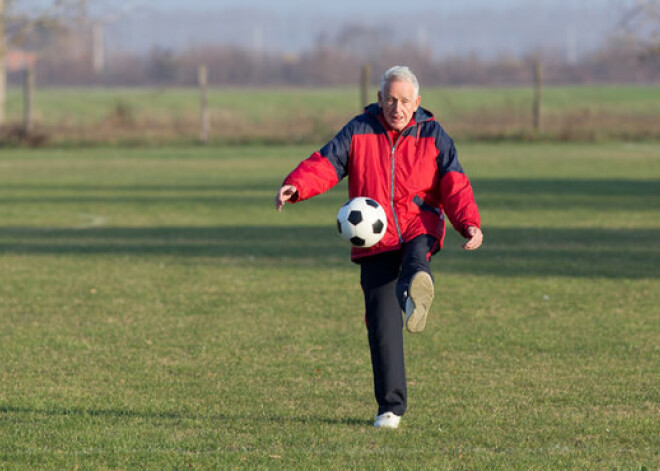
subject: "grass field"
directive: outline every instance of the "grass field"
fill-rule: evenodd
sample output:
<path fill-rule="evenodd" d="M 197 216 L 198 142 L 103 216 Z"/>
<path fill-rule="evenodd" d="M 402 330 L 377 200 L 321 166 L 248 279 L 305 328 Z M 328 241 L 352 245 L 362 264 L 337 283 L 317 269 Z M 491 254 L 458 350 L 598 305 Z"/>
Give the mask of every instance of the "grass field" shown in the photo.
<path fill-rule="evenodd" d="M 410 407 L 398 431 L 377 431 L 371 425 L 376 411 L 357 269 L 348 260 L 348 249 L 334 232 L 334 216 L 345 197 L 344 184 L 317 199 L 274 212 L 271 200 L 282 178 L 313 146 L 1 150 L 0 171 L 0 468 L 7 469 L 487 469 L 659 469 L 660 457 L 660 143 L 555 144 L 458 144 L 461 160 L 473 182 L 484 220 L 485 246 L 474 254 L 460 251 L 460 237 L 451 231 L 444 251 L 433 262 L 438 293 L 424 334 L 405 337 Z"/>
<path fill-rule="evenodd" d="M 452 136 L 462 139 L 594 141 L 648 139 L 660 139 L 660 86 L 612 86 L 590 87 L 546 87 L 543 92 L 542 131 L 532 131 L 532 87 L 505 88 L 446 87 L 422 89 L 423 105 L 434 112 Z M 70 88 L 66 89 L 38 89 L 34 95 L 36 134 L 55 144 L 107 142 L 113 143 L 196 142 L 200 133 L 200 99 L 198 90 L 165 88 L 105 89 Z M 224 143 L 317 143 L 330 137 L 349 119 L 360 111 L 358 87 L 338 88 L 255 88 L 211 88 L 208 98 L 211 118 L 211 140 Z M 22 123 L 23 104 L 21 89 L 11 89 L 8 97 L 7 111 L 9 122 Z M 373 102 L 376 100 L 376 88 L 372 87 Z"/>

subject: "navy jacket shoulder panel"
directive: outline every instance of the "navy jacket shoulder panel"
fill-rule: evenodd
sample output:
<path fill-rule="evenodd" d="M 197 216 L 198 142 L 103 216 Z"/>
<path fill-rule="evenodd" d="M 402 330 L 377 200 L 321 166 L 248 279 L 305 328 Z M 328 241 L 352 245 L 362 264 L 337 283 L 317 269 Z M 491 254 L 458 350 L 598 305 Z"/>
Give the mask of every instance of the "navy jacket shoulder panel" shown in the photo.
<path fill-rule="evenodd" d="M 446 132 L 439 122 L 433 120 L 422 123 L 422 128 L 420 131 L 420 137 L 429 138 L 434 139 L 435 145 L 438 152 L 436 160 L 441 177 L 450 172 L 455 172 L 464 173 L 462 166 L 460 165 L 454 143 L 450 136 Z"/>
<path fill-rule="evenodd" d="M 352 127 L 353 135 L 374 134 L 380 134 L 385 133 L 385 130 L 378 119 L 377 115 L 374 115 L 368 112 L 362 114 L 357 116 L 350 121 L 347 126 Z"/>
<path fill-rule="evenodd" d="M 348 170 L 348 162 L 350 154 L 353 136 L 367 134 L 376 134 L 384 132 L 377 119 L 369 113 L 366 112 L 355 117 L 350 121 L 326 144 L 320 149 L 319 153 L 331 163 L 335 170 L 339 180 L 343 179 L 346 175 Z"/>

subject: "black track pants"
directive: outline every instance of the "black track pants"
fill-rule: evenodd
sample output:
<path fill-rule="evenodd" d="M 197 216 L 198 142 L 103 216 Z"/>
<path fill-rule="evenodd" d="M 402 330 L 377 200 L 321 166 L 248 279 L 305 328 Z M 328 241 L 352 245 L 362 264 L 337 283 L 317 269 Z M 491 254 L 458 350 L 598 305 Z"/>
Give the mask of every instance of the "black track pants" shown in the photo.
<path fill-rule="evenodd" d="M 379 414 L 389 411 L 402 416 L 407 406 L 407 392 L 404 361 L 402 306 L 404 295 L 414 274 L 421 270 L 430 274 L 430 255 L 437 250 L 438 243 L 434 237 L 424 235 L 416 238 L 404 245 L 401 250 L 379 254 L 361 260 L 361 283 L 365 300 L 365 321 L 367 326 L 374 380 L 374 388 Z"/>

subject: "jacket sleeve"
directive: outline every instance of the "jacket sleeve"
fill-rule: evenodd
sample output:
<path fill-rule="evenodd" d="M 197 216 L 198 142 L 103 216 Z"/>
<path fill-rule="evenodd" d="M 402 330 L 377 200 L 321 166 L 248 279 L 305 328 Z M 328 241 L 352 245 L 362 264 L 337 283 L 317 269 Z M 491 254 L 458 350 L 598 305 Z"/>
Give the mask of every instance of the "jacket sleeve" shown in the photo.
<path fill-rule="evenodd" d="M 467 230 L 468 226 L 475 226 L 480 228 L 481 222 L 477 205 L 474 199 L 472 187 L 458 160 L 456 151 L 453 141 L 443 131 L 436 141 L 438 145 L 439 152 L 438 156 L 439 186 L 440 199 L 445 213 L 456 230 L 464 236 L 468 238 Z"/>
<path fill-rule="evenodd" d="M 329 142 L 320 150 L 301 162 L 284 180 L 283 185 L 294 185 L 298 191 L 290 201 L 294 203 L 311 198 L 330 189 L 346 176 L 350 152 L 352 135 L 350 122 Z"/>

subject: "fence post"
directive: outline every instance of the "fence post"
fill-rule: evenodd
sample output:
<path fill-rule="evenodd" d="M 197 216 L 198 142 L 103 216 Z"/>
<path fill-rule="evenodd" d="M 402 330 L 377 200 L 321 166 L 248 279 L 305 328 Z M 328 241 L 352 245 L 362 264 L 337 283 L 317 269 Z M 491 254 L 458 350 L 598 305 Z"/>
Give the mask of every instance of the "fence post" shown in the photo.
<path fill-rule="evenodd" d="M 34 66 L 28 63 L 25 67 L 24 72 L 24 85 L 23 89 L 24 101 L 24 131 L 26 135 L 30 135 L 33 130 L 33 106 L 34 84 L 35 81 L 34 76 Z"/>
<path fill-rule="evenodd" d="M 369 104 L 369 87 L 371 72 L 371 68 L 369 64 L 364 64 L 361 71 L 361 107 L 360 112 Z"/>
<path fill-rule="evenodd" d="M 7 50 L 5 44 L 5 27 L 4 0 L 0 0 L 0 128 L 5 124 L 6 98 L 7 87 L 6 80 L 6 63 L 5 59 Z"/>
<path fill-rule="evenodd" d="M 208 142 L 209 135 L 210 121 L 209 116 L 207 91 L 208 85 L 208 71 L 206 65 L 200 65 L 198 69 L 198 80 L 200 89 L 201 107 L 201 124 L 200 141 L 205 144 Z"/>
<path fill-rule="evenodd" d="M 538 59 L 534 61 L 533 70 L 534 89 L 533 110 L 533 127 L 536 132 L 541 131 L 541 124 L 542 92 L 543 82 L 541 61 Z"/>

